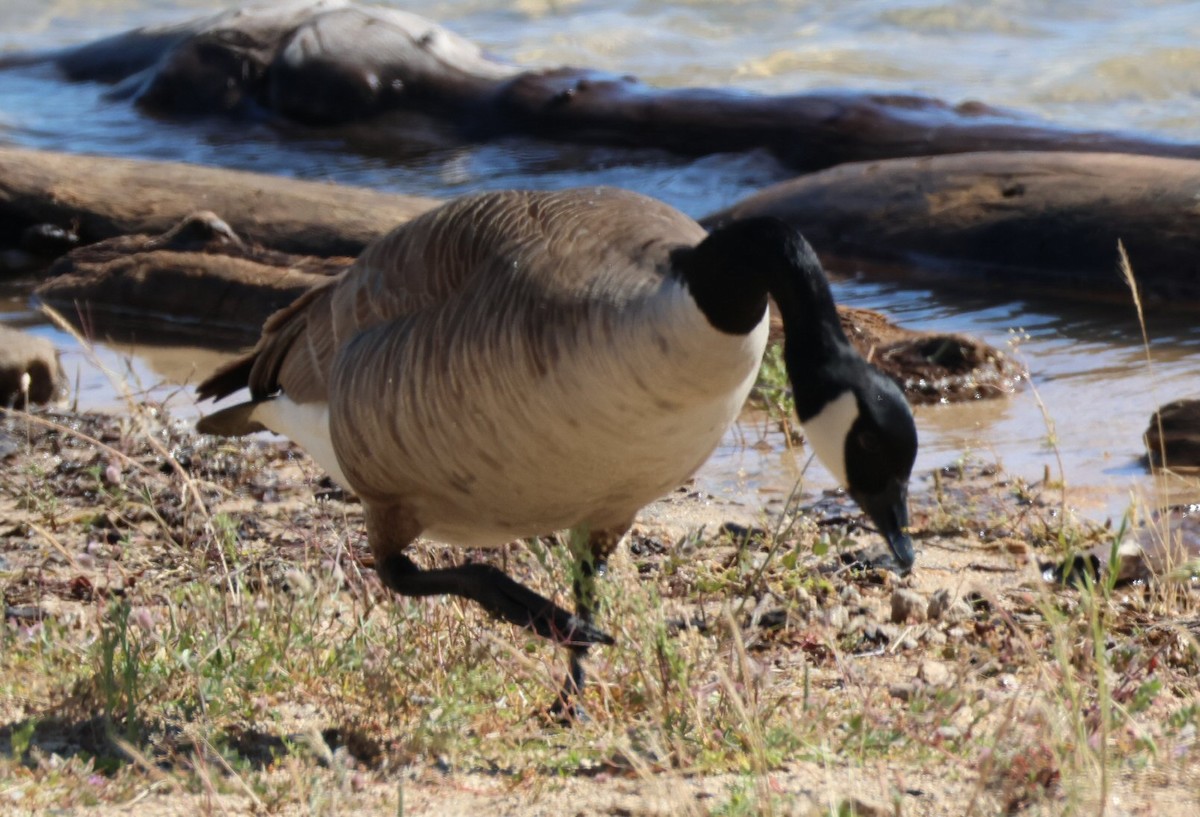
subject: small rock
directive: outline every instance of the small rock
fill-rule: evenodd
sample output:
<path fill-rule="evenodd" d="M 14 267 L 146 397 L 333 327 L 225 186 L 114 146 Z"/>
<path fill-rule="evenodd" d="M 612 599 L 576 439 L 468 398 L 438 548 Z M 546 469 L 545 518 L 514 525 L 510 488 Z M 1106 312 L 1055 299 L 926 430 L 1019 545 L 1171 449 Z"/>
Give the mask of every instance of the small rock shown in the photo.
<path fill-rule="evenodd" d="M 961 729 L 953 725 L 943 725 L 936 730 L 936 734 L 941 738 L 947 740 L 956 740 L 962 737 L 963 733 Z"/>
<path fill-rule="evenodd" d="M 912 619 L 919 622 L 925 620 L 925 614 L 926 604 L 923 598 L 916 592 L 909 590 L 897 588 L 892 595 L 891 619 L 893 623 L 904 623 Z"/>
<path fill-rule="evenodd" d="M 1027 556 L 1030 552 L 1030 547 L 1026 542 L 1016 539 L 1009 538 L 1003 541 L 1003 547 L 1006 552 L 1013 555 L 1022 556 Z"/>
<path fill-rule="evenodd" d="M 899 628 L 895 625 L 891 624 L 870 622 L 864 627 L 864 638 L 873 643 L 884 645 L 889 644 L 895 641 L 899 634 Z"/>
<path fill-rule="evenodd" d="M 114 460 L 110 460 L 103 472 L 102 480 L 109 486 L 119 486 L 122 481 L 122 474 L 120 466 L 118 462 Z"/>
<path fill-rule="evenodd" d="M 973 608 L 965 601 L 960 599 L 951 604 L 942 614 L 942 618 L 949 623 L 959 623 L 974 618 L 975 612 Z"/>
<path fill-rule="evenodd" d="M 918 682 L 910 682 L 906 683 L 897 683 L 889 686 L 889 693 L 892 697 L 905 702 L 909 702 L 915 695 L 920 688 Z"/>
<path fill-rule="evenodd" d="M 865 616 L 859 615 L 853 615 L 842 628 L 841 632 L 845 635 L 850 635 L 864 631 L 867 624 L 867 620 Z"/>
<path fill-rule="evenodd" d="M 848 624 L 850 618 L 848 609 L 843 605 L 836 605 L 826 611 L 825 618 L 826 624 L 840 631 Z"/>
<path fill-rule="evenodd" d="M 857 796 L 852 796 L 841 800 L 837 807 L 832 813 L 849 817 L 894 817 L 897 813 L 895 809 Z M 828 815 L 830 813 L 826 805 L 823 809 L 812 812 L 814 814 Z"/>
<path fill-rule="evenodd" d="M 801 587 L 797 587 L 792 591 L 793 608 L 796 612 L 806 618 L 810 618 L 814 611 L 816 606 L 813 598 L 809 592 Z"/>
<path fill-rule="evenodd" d="M 938 621 L 950 606 L 952 600 L 949 591 L 943 588 L 936 591 L 930 599 L 927 608 L 927 616 L 929 621 Z"/>
<path fill-rule="evenodd" d="M 949 684 L 952 678 L 952 674 L 948 666 L 942 662 L 934 661 L 923 661 L 918 668 L 917 677 L 921 680 L 933 686 L 945 686 Z"/>
<path fill-rule="evenodd" d="M 1150 466 L 1155 469 L 1167 467 L 1187 473 L 1194 473 L 1200 469 L 1200 399 L 1180 399 L 1160 407 L 1152 416 L 1143 438 Z"/>

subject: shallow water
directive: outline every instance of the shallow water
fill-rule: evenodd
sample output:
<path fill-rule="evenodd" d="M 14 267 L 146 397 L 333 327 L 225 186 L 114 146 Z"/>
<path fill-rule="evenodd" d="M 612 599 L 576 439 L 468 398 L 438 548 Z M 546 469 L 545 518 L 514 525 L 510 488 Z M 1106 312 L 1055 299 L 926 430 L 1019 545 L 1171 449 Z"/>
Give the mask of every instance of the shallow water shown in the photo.
<path fill-rule="evenodd" d="M 667 85 L 730 85 L 767 93 L 836 88 L 923 93 L 956 101 L 975 98 L 1074 126 L 1138 130 L 1177 138 L 1200 139 L 1200 16 L 1193 2 L 1138 3 L 1013 0 L 990 2 L 683 0 L 677 2 L 564 0 L 443 0 L 401 7 L 424 14 L 479 42 L 494 56 L 528 65 L 574 64 L 632 73 L 651 83 Z M 1130 491 L 1148 485 L 1138 460 L 1142 432 L 1155 405 L 1200 392 L 1200 337 L 1190 316 L 1150 316 L 1152 366 L 1148 366 L 1133 308 L 1005 299 L 995 292 L 974 296 L 878 281 L 852 268 L 833 268 L 840 301 L 881 310 L 912 327 L 971 333 L 1019 355 L 1032 370 L 1034 388 L 1012 399 L 918 410 L 923 445 L 918 468 L 928 469 L 972 453 L 1034 479 L 1061 460 L 1068 484 L 1093 486 L 1087 511 L 1098 516 L 1122 511 Z M 102 86 L 60 83 L 43 70 L 0 71 L 0 142 L 43 148 L 199 162 L 439 196 L 509 185 L 546 188 L 602 183 L 632 187 L 668 201 L 698 217 L 789 175 L 766 155 L 717 156 L 689 162 L 654 152 L 576 146 L 564 149 L 519 140 L 437 152 L 402 162 L 347 154 L 331 139 L 288 140 L 265 124 L 232 124 L 217 120 L 166 122 L 142 118 L 122 102 L 105 101 Z M 5 0 L 0 6 L 0 51 L 70 45 L 142 24 L 169 22 L 221 9 L 226 4 L 201 0 Z M 214 352 L 114 347 L 99 343 L 94 355 L 84 355 L 69 337 L 34 317 L 22 301 L 0 301 L 0 320 L 24 323 L 61 343 L 82 406 L 116 405 L 115 390 L 91 363 L 93 356 L 134 384 L 176 383 L 214 366 Z M 748 495 L 785 490 L 803 466 L 803 454 L 783 451 L 779 434 L 763 434 L 764 422 L 750 419 L 729 436 L 701 480 L 710 489 L 740 488 Z M 182 412 L 195 411 L 184 392 L 172 398 Z M 812 485 L 828 484 L 816 466 L 807 474 Z M 179 390 L 164 384 L 154 394 Z"/>

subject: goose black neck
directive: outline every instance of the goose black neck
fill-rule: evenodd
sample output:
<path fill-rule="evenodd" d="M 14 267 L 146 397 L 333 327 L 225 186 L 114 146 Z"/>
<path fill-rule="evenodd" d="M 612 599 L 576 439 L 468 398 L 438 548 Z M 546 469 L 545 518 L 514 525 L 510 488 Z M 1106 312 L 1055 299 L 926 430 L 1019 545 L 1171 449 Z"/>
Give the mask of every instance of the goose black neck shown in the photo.
<path fill-rule="evenodd" d="M 698 307 L 716 329 L 733 334 L 747 334 L 761 321 L 769 295 L 774 298 L 783 322 L 785 339 L 784 359 L 797 396 L 797 408 L 802 420 L 815 415 L 825 403 L 845 390 L 840 371 L 853 354 L 838 317 L 830 287 L 815 254 L 798 230 L 775 218 L 757 218 L 738 221 L 715 230 L 695 248 L 679 250 L 673 260 Z"/>

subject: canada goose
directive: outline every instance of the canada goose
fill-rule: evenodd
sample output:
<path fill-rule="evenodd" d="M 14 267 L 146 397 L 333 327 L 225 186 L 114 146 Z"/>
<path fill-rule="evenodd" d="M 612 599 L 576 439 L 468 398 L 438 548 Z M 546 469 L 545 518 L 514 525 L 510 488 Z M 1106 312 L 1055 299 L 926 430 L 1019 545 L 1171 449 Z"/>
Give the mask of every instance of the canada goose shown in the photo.
<path fill-rule="evenodd" d="M 646 504 L 678 486 L 705 461 L 738 414 L 756 377 L 766 343 L 768 292 L 777 301 L 785 331 L 785 360 L 800 419 L 816 453 L 875 522 L 904 571 L 914 560 L 907 524 L 907 485 L 918 444 L 911 412 L 898 387 L 854 352 L 840 326 L 830 289 L 814 253 L 798 231 L 771 217 L 737 222 L 707 235 L 696 222 L 661 202 L 624 190 L 598 188 L 553 192 L 502 191 L 460 198 L 403 225 L 367 248 L 345 275 L 313 289 L 268 319 L 256 349 L 199 384 L 200 398 L 220 398 L 248 384 L 252 400 L 217 412 L 198 422 L 200 432 L 234 435 L 269 429 L 299 442 L 334 478 L 360 495 L 377 571 L 385 585 L 403 596 L 451 594 L 473 599 L 491 613 L 571 648 L 571 669 L 556 707 L 561 709 L 583 685 L 582 660 L 590 644 L 613 642 L 592 623 L 592 577 Z M 492 567 L 472 562 L 450 569 L 422 570 L 403 552 L 419 534 L 459 546 L 486 547 L 568 528 L 586 531 L 586 546 L 576 545 L 575 616 Z"/>

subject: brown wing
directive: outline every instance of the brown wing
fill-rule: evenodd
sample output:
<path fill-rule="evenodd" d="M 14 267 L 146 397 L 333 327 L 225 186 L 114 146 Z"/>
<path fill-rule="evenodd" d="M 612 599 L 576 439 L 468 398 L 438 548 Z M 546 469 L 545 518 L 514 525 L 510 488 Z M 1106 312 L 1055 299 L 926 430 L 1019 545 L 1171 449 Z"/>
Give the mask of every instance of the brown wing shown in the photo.
<path fill-rule="evenodd" d="M 297 402 L 327 401 L 331 369 L 338 349 L 351 337 L 369 327 L 431 309 L 459 295 L 472 292 L 481 278 L 490 278 L 490 290 L 507 289 L 507 297 L 559 303 L 597 297 L 591 286 L 581 285 L 580 276 L 604 278 L 605 268 L 622 271 L 614 274 L 656 276 L 670 246 L 695 243 L 704 233 L 694 221 L 664 204 L 627 191 L 605 188 L 552 192 L 508 191 L 461 198 L 408 222 L 369 246 L 342 276 L 318 286 L 266 320 L 260 342 L 249 355 L 226 366 L 198 386 L 199 396 L 219 398 L 247 384 L 255 401 L 282 390 Z M 640 272 L 628 259 L 649 256 L 656 260 Z"/>
<path fill-rule="evenodd" d="M 218 399 L 248 385 L 253 400 L 262 400 L 281 390 L 298 402 L 326 401 L 329 374 L 336 351 L 346 337 L 376 323 L 412 314 L 435 304 L 457 292 L 475 266 L 468 257 L 472 243 L 464 228 L 469 226 L 469 211 L 479 198 L 459 200 L 397 228 L 368 247 L 344 274 L 318 285 L 266 319 L 258 343 L 250 353 L 225 365 L 197 386 L 200 399 Z"/>

